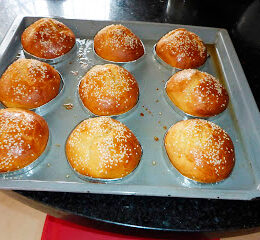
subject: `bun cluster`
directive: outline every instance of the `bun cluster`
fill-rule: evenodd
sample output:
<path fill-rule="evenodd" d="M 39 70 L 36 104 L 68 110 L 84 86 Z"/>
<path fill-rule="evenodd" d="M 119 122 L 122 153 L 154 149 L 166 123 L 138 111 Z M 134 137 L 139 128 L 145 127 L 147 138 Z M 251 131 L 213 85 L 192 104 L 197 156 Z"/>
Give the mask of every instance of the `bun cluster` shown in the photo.
<path fill-rule="evenodd" d="M 139 96 L 139 88 L 135 77 L 123 67 L 113 64 L 93 66 L 81 80 L 78 86 L 78 93 L 81 101 L 85 108 L 98 117 L 86 119 L 77 125 L 67 138 L 65 149 L 67 159 L 72 168 L 81 176 L 105 180 L 122 178 L 133 172 L 141 160 L 142 150 L 140 143 L 131 130 L 124 124 L 107 116 L 117 116 L 128 112 L 136 106 Z M 0 110 L 0 172 L 4 173 L 21 169 L 29 165 L 42 155 L 47 145 L 49 137 L 49 130 L 46 121 L 35 113 L 24 109 L 34 109 L 47 103 L 56 97 L 60 91 L 61 78 L 58 72 L 49 64 L 30 59 L 19 59 L 9 66 L 0 79 L 0 101 L 8 108 Z M 188 115 L 204 118 L 218 115 L 227 108 L 229 100 L 228 93 L 222 84 L 210 74 L 195 70 L 206 62 L 207 56 L 207 49 L 202 40 L 196 34 L 181 28 L 168 33 L 160 39 L 156 45 L 155 51 L 159 58 L 174 68 L 183 69 L 172 76 L 166 84 L 165 89 L 168 97 L 176 106 Z M 226 179 L 231 173 L 235 163 L 235 157 L 234 146 L 230 137 L 222 128 L 211 122 L 200 119 L 191 119 L 181 121 L 170 127 L 165 136 L 164 146 L 171 163 L 181 174 L 188 178 L 201 183 L 215 183 Z M 26 28 L 21 37 L 23 49 L 32 55 L 44 59 L 54 59 L 67 53 L 74 47 L 76 40 L 75 35 L 69 28 L 59 21 L 49 18 L 42 18 Z M 106 60 L 121 63 L 128 63 L 136 60 L 143 56 L 145 51 L 142 41 L 127 27 L 120 25 L 109 25 L 100 30 L 94 38 L 94 50 L 97 55 Z M 146 96 L 153 93 L 145 92 Z M 153 138 L 158 141 L 158 137 Z"/>

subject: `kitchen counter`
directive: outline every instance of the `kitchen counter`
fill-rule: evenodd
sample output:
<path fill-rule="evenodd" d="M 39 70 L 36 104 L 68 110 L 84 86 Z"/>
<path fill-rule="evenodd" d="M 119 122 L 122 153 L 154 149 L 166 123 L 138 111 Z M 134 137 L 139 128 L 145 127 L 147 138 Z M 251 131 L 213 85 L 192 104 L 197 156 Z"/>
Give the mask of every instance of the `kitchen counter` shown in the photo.
<path fill-rule="evenodd" d="M 243 0 L 233 1 L 216 0 L 212 1 L 175 1 L 115 0 L 75 1 L 70 0 L 58 1 L 36 1 L 0 0 L 0 22 L 0 43 L 12 22 L 18 14 L 44 16 L 59 16 L 69 18 L 104 20 L 128 20 L 156 22 L 163 22 L 224 28 L 228 30 L 259 108 L 260 104 L 260 83 L 259 79 L 260 71 L 258 64 L 260 56 L 260 1 L 247 1 Z M 89 194 L 17 191 L 20 200 L 50 214 L 83 224 L 90 224 L 96 227 L 112 229 L 118 226 L 127 226 L 142 229 L 173 231 L 208 232 L 254 228 L 260 226 L 260 200 L 242 201 L 175 198 L 159 197 L 124 196 Z M 131 231 L 131 228 L 123 228 L 124 232 Z"/>

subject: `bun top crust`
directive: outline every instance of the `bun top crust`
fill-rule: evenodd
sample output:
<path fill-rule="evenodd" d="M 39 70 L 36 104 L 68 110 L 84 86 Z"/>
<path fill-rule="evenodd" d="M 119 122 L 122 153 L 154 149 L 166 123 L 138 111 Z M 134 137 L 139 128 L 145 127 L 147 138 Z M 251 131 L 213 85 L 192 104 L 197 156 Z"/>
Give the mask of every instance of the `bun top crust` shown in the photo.
<path fill-rule="evenodd" d="M 170 78 L 166 84 L 166 92 L 171 101 L 179 108 L 186 113 L 193 116 L 202 117 L 209 117 L 214 116 L 222 112 L 228 107 L 229 97 L 227 92 L 223 85 L 215 78 L 210 74 L 193 69 L 186 69 L 188 70 L 183 70 L 176 73 Z"/>
<path fill-rule="evenodd" d="M 0 109 L 0 114 L 0 172 L 6 172 L 18 170 L 23 168 L 31 163 L 39 157 L 43 152 L 46 148 L 49 136 L 49 131 L 48 126 L 46 122 L 42 117 L 31 111 L 12 108 L 6 109 Z"/>
<path fill-rule="evenodd" d="M 118 121 L 108 117 L 97 117 L 88 119 L 82 122 L 73 130 L 68 139 L 66 145 L 66 152 L 68 160 L 73 168 L 79 173 L 93 178 L 112 179 L 124 177 L 133 171 L 137 166 L 141 158 L 142 151 L 139 143 L 137 139 L 134 135 L 125 125 Z"/>
<path fill-rule="evenodd" d="M 144 48 L 142 43 L 140 39 L 129 29 L 122 25 L 109 25 L 99 31 L 94 38 L 94 48 L 96 53 L 102 58 L 106 60 L 117 62 L 127 62 L 136 60 L 144 55 Z"/>
<path fill-rule="evenodd" d="M 0 79 L 0 101 L 7 107 L 17 107 L 25 109 L 30 109 L 38 107 L 48 102 L 57 96 L 59 92 L 60 83 L 61 79 L 59 74 L 53 67 L 46 63 L 41 62 L 37 60 L 29 59 L 19 59 L 9 66 Z"/>
<path fill-rule="evenodd" d="M 161 38 L 158 42 L 156 46 L 156 52 L 159 57 L 165 62 L 173 67 L 179 68 L 180 69 L 197 68 L 204 64 L 207 58 L 207 50 L 204 44 L 200 38 L 194 32 L 190 32 L 183 28 L 179 28 L 171 31 Z"/>
<path fill-rule="evenodd" d="M 22 35 L 21 40 L 22 45 L 24 49 L 29 53 L 37 57 L 47 59 L 53 59 L 65 54 L 71 50 L 75 44 L 76 39 L 74 33 L 67 26 L 60 22 L 54 19 L 48 18 L 42 18 L 26 28 Z"/>
<path fill-rule="evenodd" d="M 229 176 L 235 164 L 235 156 L 234 147 L 231 139 L 225 131 L 214 123 L 200 119 L 190 119 L 188 120 L 180 121 L 171 127 L 168 131 L 165 138 L 165 147 L 170 160 L 174 167 L 183 175 L 198 182 L 207 183 L 214 183 L 223 180 Z"/>
<path fill-rule="evenodd" d="M 137 104 L 139 93 L 138 83 L 135 79 L 132 74 L 122 67 L 112 64 L 108 64 L 104 65 L 97 65 L 90 69 L 83 78 L 79 86 L 79 94 L 83 104 L 87 108 L 93 113 L 100 116 L 118 115 L 126 112 L 133 108 Z"/>

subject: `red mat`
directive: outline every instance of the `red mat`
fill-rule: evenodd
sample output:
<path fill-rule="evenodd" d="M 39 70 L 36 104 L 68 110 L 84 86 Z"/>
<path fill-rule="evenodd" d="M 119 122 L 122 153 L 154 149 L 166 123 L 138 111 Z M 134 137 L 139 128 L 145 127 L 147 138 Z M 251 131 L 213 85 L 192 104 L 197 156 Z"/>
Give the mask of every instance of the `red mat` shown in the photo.
<path fill-rule="evenodd" d="M 137 237 L 133 236 L 117 234 L 118 233 L 112 233 L 94 229 L 93 228 L 85 227 L 66 221 L 47 215 L 44 226 L 41 240 L 98 240 L 153 240 L 161 240 L 157 238 L 156 239 L 152 238 Z M 193 240 L 193 238 L 181 238 L 181 240 Z M 194 238 L 197 240 L 210 240 L 205 238 Z M 172 238 L 172 240 L 178 240 L 178 238 Z M 220 240 L 218 239 L 210 239 L 212 240 Z"/>

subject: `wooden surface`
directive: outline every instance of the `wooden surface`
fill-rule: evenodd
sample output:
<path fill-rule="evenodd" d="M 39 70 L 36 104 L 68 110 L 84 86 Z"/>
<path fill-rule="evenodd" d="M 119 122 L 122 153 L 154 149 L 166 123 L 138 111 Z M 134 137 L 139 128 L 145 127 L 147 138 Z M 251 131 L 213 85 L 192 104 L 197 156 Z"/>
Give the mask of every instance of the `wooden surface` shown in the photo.
<path fill-rule="evenodd" d="M 16 200 L 6 195 L 4 191 L 0 191 L 0 230 L 1 234 L 0 239 L 13 240 L 41 240 L 42 229 L 44 224 L 46 214 L 43 213 L 28 206 L 23 204 Z"/>
<path fill-rule="evenodd" d="M 13 240 L 40 240 L 45 219 L 46 214 L 32 208 L 18 201 L 7 195 L 6 196 L 7 191 L 0 191 L 0 239 Z M 255 233 L 246 235 L 227 238 L 223 238 L 220 240 L 260 240 L 260 233 Z"/>

